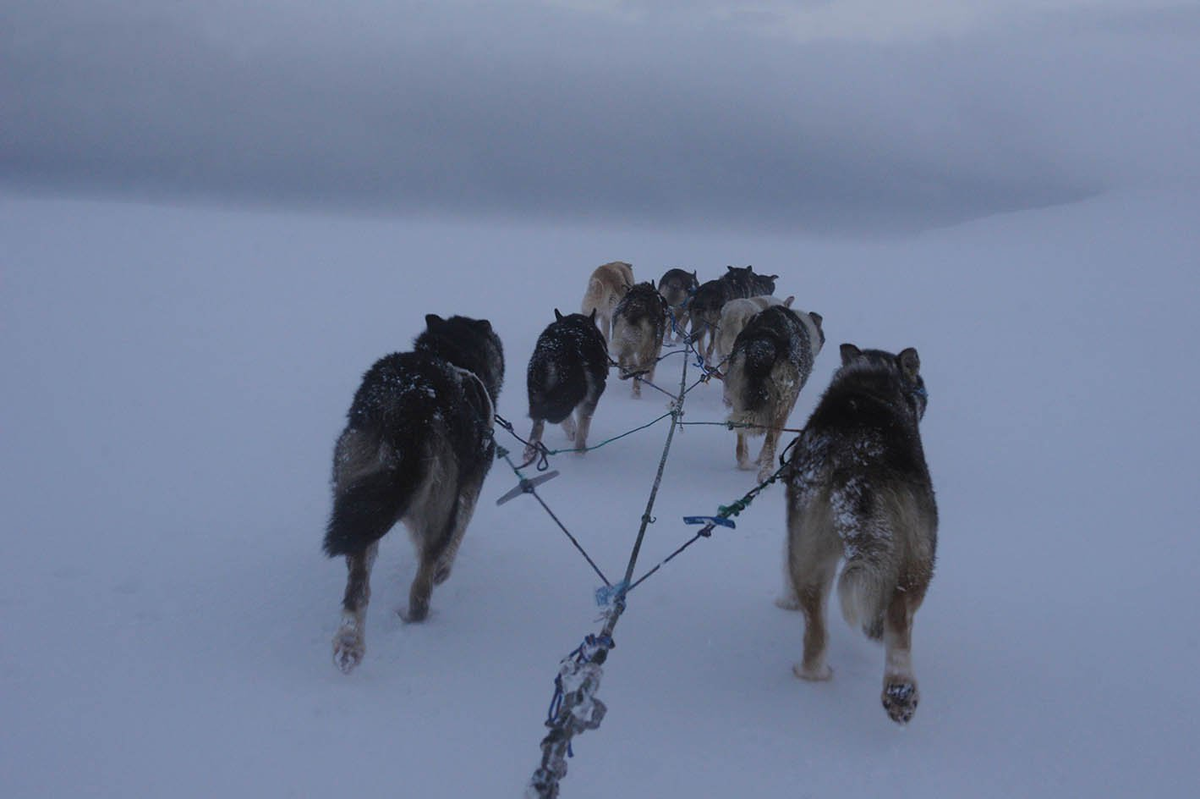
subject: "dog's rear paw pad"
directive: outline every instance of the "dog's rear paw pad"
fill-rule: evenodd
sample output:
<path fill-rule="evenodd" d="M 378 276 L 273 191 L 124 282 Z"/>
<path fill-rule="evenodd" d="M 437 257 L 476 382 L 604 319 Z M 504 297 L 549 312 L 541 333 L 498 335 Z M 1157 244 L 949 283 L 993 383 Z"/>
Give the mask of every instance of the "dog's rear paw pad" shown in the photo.
<path fill-rule="evenodd" d="M 797 597 L 793 594 L 778 596 L 774 601 L 774 605 L 781 609 L 792 611 L 799 610 L 801 606 Z"/>
<path fill-rule="evenodd" d="M 341 630 L 334 640 L 334 650 L 333 657 L 335 665 L 344 673 L 348 674 L 360 664 L 365 654 L 365 644 L 360 634 L 354 630 Z"/>
<path fill-rule="evenodd" d="M 882 704 L 889 717 L 898 724 L 906 724 L 911 720 L 917 708 L 919 701 L 919 693 L 915 684 L 910 682 L 896 682 L 885 685 L 882 695 Z"/>

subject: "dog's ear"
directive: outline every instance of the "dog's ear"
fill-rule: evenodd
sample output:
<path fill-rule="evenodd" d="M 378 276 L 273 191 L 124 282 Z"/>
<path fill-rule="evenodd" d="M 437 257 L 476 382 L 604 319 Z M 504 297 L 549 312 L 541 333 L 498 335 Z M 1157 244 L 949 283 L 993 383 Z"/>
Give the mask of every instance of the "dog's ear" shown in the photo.
<path fill-rule="evenodd" d="M 560 313 L 559 309 L 555 308 L 554 311 L 556 321 L 560 321 L 565 317 Z M 592 312 L 594 313 L 595 308 Z"/>
<path fill-rule="evenodd" d="M 917 349 L 909 347 L 902 351 L 897 357 L 902 371 L 907 379 L 911 381 L 915 381 L 919 375 L 920 365 L 920 361 Z"/>
<path fill-rule="evenodd" d="M 428 329 L 432 329 L 436 326 L 441 324 L 445 321 L 441 317 L 435 314 L 427 314 L 425 317 L 425 321 Z"/>
<path fill-rule="evenodd" d="M 780 277 L 776 274 L 777 275 L 772 275 L 768 276 L 768 279 L 772 280 L 776 280 Z"/>
<path fill-rule="evenodd" d="M 840 352 L 843 366 L 847 365 L 861 354 L 861 350 L 856 346 L 850 343 L 843 343 L 840 347 Z"/>
<path fill-rule="evenodd" d="M 594 322 L 597 314 L 598 308 L 593 308 L 593 309 L 589 317 L 590 321 Z"/>
<path fill-rule="evenodd" d="M 789 295 L 782 304 L 784 307 L 791 308 L 795 298 L 794 295 Z"/>
<path fill-rule="evenodd" d="M 698 280 L 698 275 L 697 270 L 693 270 L 691 273 L 694 279 Z"/>
<path fill-rule="evenodd" d="M 822 330 L 823 317 L 819 313 L 815 312 L 809 312 L 809 315 L 818 330 Z"/>

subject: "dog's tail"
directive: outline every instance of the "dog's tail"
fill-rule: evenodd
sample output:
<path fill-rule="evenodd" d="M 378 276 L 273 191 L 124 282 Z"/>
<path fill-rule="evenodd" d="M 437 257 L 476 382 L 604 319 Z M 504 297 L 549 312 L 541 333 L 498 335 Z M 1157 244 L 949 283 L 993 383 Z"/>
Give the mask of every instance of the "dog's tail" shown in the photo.
<path fill-rule="evenodd" d="M 340 467 L 354 474 L 345 479 L 335 478 L 334 504 L 324 540 L 324 551 L 330 557 L 360 552 L 366 547 L 384 536 L 405 513 L 421 481 L 420 455 L 415 450 L 408 453 L 409 448 L 395 449 L 381 442 L 375 442 L 371 452 L 354 440 L 349 431 L 339 441 L 335 457 Z M 355 469 L 355 461 L 362 463 L 368 459 L 373 462 L 366 469 Z"/>
<path fill-rule="evenodd" d="M 858 557 L 852 557 L 842 571 L 838 584 L 838 595 L 843 617 L 851 627 L 860 627 L 866 636 L 875 640 L 881 639 L 883 632 L 883 615 L 895 581 L 882 564 Z"/>
<path fill-rule="evenodd" d="M 743 364 L 744 380 L 742 384 L 742 404 L 747 411 L 759 411 L 769 399 L 768 388 L 768 379 L 780 354 L 775 340 L 771 337 L 756 337 L 747 342 L 743 350 Z"/>

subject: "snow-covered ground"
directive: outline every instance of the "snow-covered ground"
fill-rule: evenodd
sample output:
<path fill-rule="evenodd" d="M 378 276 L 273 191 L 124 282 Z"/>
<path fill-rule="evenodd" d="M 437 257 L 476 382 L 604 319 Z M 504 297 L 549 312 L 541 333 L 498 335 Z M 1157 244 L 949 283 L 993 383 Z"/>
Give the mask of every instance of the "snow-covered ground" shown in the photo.
<path fill-rule="evenodd" d="M 593 574 L 531 498 L 493 505 L 516 481 L 503 462 L 494 467 L 451 580 L 435 592 L 429 622 L 409 627 L 398 618 L 415 565 L 402 531 L 387 537 L 376 569 L 364 664 L 346 677 L 330 661 L 345 567 L 320 555 L 332 446 L 362 372 L 381 354 L 407 348 L 428 312 L 489 317 L 505 342 L 509 374 L 499 410 L 526 432 L 524 370 L 536 336 L 558 309 L 576 310 L 591 267 L 627 259 L 643 279 L 683 265 L 709 279 L 733 263 L 780 275 L 778 293 L 824 315 L 829 343 L 791 421 L 801 425 L 836 365 L 838 344 L 919 349 L 931 400 L 922 431 L 941 509 L 939 568 L 915 626 L 914 655 L 923 701 L 911 726 L 898 729 L 878 706 L 883 652 L 831 615 L 833 681 L 808 685 L 791 676 L 803 633 L 801 617 L 772 606 L 782 581 L 783 494 L 774 486 L 727 530 L 695 546 L 632 594 L 600 692 L 610 711 L 601 728 L 577 739 L 564 797 L 1193 796 L 1200 792 L 1199 610 L 1197 302 L 1200 298 L 1200 193 L 1116 193 L 1073 205 L 996 217 L 903 240 L 855 243 L 729 233 L 403 221 L 0 198 L 0 621 L 0 782 L 5 796 L 519 796 L 535 765 L 558 660 L 597 627 Z M 583 457 L 557 456 L 561 476 L 540 491 L 611 576 L 622 571 L 667 430 L 663 423 Z M 680 516 L 712 513 L 753 486 L 753 474 L 734 469 L 733 435 L 718 427 L 690 427 L 677 437 L 641 563 L 651 565 L 690 535 Z M 594 442 L 662 414 L 664 399 L 613 380 L 597 411 Z M 723 419 L 718 386 L 689 395 L 688 420 Z M 677 382 L 679 360 L 665 361 L 659 382 Z"/>

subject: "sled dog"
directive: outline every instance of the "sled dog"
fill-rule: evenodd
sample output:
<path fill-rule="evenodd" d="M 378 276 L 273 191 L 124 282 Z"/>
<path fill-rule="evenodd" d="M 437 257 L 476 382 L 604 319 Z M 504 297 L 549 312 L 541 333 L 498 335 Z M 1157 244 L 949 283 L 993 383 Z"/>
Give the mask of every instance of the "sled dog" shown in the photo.
<path fill-rule="evenodd" d="M 767 276 L 755 274 L 752 266 L 740 268 L 729 266 L 725 275 L 700 285 L 689 304 L 691 329 L 690 335 L 698 350 L 703 350 L 705 362 L 710 365 L 721 312 L 727 302 L 733 299 L 774 294 L 776 275 Z"/>
<path fill-rule="evenodd" d="M 617 306 L 614 312 L 612 349 L 623 380 L 632 376 L 632 397 L 640 398 L 642 377 L 652 382 L 657 361 L 664 337 L 667 317 L 666 302 L 650 281 L 633 286 Z"/>
<path fill-rule="evenodd" d="M 790 296 L 783 300 L 773 296 L 760 296 L 730 300 L 722 309 L 715 340 L 714 352 L 715 368 L 721 368 L 731 353 L 737 336 L 752 317 L 769 307 L 779 305 L 790 308 L 794 300 L 794 296 Z"/>
<path fill-rule="evenodd" d="M 412 352 L 394 353 L 377 361 L 366 373 L 349 409 L 347 426 L 336 443 L 333 462 L 333 506 L 324 541 L 324 551 L 329 557 L 345 556 L 349 570 L 341 623 L 333 641 L 334 662 L 348 674 L 365 656 L 364 623 L 370 593 L 369 578 L 380 540 L 399 520 L 406 524 L 420 561 L 411 589 L 405 620 L 415 622 L 425 619 L 433 586 L 446 580 L 494 456 L 495 444 L 492 438 L 494 408 L 504 378 L 503 346 L 488 321 L 455 316 L 447 319 L 431 314 L 426 316 L 426 330 L 416 338 Z"/>
<path fill-rule="evenodd" d="M 750 320 L 735 341 L 728 365 L 724 386 L 724 402 L 731 410 L 728 420 L 736 425 L 751 425 L 737 428 L 736 458 L 739 468 L 752 469 L 746 438 L 766 433 L 764 443 L 757 460 L 758 478 L 762 482 L 773 473 L 777 442 L 800 393 L 811 373 L 814 362 L 823 345 L 822 317 L 815 313 L 796 312 L 782 305 L 777 305 L 760 312 Z"/>
<path fill-rule="evenodd" d="M 599 399 L 605 389 L 609 366 L 605 341 L 595 322 L 596 310 L 589 316 L 578 314 L 563 315 L 555 308 L 555 321 L 546 327 L 538 339 L 527 369 L 529 412 L 533 425 L 524 455 L 527 462 L 537 456 L 536 444 L 541 441 L 546 421 L 562 425 L 567 438 L 582 455 L 585 449 L 591 420 Z"/>
<path fill-rule="evenodd" d="M 882 639 L 885 647 L 882 705 L 893 722 L 908 723 L 917 708 L 919 695 L 911 660 L 911 631 L 914 615 L 922 602 L 934 570 L 938 511 L 917 425 L 926 408 L 926 394 L 917 351 L 909 347 L 898 355 L 842 344 L 842 363 L 795 445 L 787 478 L 787 572 L 805 621 L 802 661 L 793 668 L 797 676 L 807 680 L 828 680 L 833 673 L 826 663 L 825 610 L 839 559 L 846 558 L 838 583 L 838 597 L 844 619 L 873 639 Z"/>
<path fill-rule="evenodd" d="M 610 340 L 613 312 L 619 301 L 634 284 L 632 266 L 627 262 L 614 261 L 596 268 L 591 275 L 582 303 L 582 314 L 589 317 L 594 311 L 598 325 L 606 343 Z"/>
<path fill-rule="evenodd" d="M 687 326 L 689 301 L 699 285 L 696 271 L 688 272 L 679 268 L 673 268 L 664 273 L 658 284 L 658 290 L 668 304 L 669 313 L 675 318 L 673 327 L 669 317 L 665 339 L 669 341 L 682 339 Z"/>

